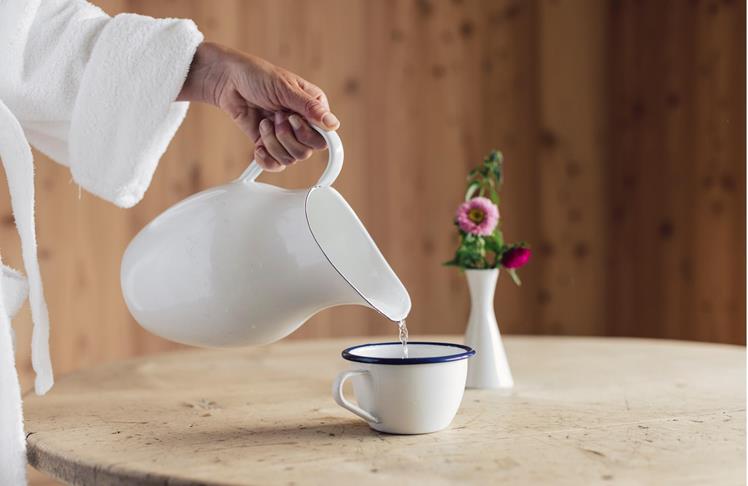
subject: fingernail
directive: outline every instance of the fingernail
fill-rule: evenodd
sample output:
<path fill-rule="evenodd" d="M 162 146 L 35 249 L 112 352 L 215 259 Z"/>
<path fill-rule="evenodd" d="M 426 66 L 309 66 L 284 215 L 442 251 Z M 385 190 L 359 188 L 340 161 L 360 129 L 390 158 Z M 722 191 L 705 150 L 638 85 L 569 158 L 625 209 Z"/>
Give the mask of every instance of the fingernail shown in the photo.
<path fill-rule="evenodd" d="M 301 128 L 302 124 L 300 118 L 296 115 L 294 114 L 289 117 L 289 121 L 293 129 L 297 130 Z"/>
<path fill-rule="evenodd" d="M 325 126 L 329 128 L 334 129 L 338 127 L 340 123 L 338 119 L 333 114 L 328 112 L 323 116 L 322 121 Z"/>
<path fill-rule="evenodd" d="M 256 155 L 261 158 L 265 158 L 267 155 L 267 153 L 263 146 L 256 149 Z"/>
<path fill-rule="evenodd" d="M 271 122 L 267 119 L 263 119 L 260 123 L 260 131 L 264 133 L 269 133 L 272 129 L 272 122 Z"/>

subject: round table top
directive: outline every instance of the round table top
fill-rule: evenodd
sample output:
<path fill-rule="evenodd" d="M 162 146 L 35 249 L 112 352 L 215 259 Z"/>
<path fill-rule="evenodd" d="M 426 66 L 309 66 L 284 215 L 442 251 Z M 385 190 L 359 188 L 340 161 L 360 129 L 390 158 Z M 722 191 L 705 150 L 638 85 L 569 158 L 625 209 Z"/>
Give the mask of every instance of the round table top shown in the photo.
<path fill-rule="evenodd" d="M 468 389 L 451 428 L 431 435 L 399 436 L 378 433 L 334 403 L 329 390 L 335 374 L 348 366 L 339 356 L 343 347 L 380 338 L 290 341 L 259 348 L 189 351 L 158 355 L 113 364 L 63 377 L 46 397 L 27 396 L 25 407 L 29 462 L 40 470 L 71 484 L 285 484 L 328 484 L 343 480 L 358 485 L 388 482 L 392 484 L 585 484 L 603 482 L 607 484 L 742 484 L 745 479 L 745 348 L 736 346 L 619 338 L 511 337 L 504 338 L 516 385 L 511 393 Z M 434 339 L 457 342 L 456 336 L 438 336 Z"/>

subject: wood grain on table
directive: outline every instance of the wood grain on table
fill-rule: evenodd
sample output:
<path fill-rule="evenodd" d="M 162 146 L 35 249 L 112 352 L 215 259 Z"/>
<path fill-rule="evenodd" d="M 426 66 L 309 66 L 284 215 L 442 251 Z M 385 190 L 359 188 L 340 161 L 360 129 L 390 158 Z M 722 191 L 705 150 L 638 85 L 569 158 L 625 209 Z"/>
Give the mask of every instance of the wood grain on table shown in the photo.
<path fill-rule="evenodd" d="M 461 409 L 450 430 L 419 436 L 396 436 L 377 433 L 333 402 L 329 387 L 336 372 L 348 365 L 338 355 L 343 348 L 363 340 L 353 339 L 284 342 L 261 348 L 180 352 L 127 361 L 63 377 L 47 397 L 28 396 L 26 410 L 30 462 L 37 468 L 75 484 L 332 484 L 344 480 L 358 485 L 391 483 L 396 484 L 742 484 L 745 478 L 745 351 L 744 347 L 669 341 L 603 338 L 509 337 L 505 340 L 517 387 L 509 394 L 487 390 L 466 390 Z M 439 336 L 434 339 L 456 341 L 457 336 Z"/>

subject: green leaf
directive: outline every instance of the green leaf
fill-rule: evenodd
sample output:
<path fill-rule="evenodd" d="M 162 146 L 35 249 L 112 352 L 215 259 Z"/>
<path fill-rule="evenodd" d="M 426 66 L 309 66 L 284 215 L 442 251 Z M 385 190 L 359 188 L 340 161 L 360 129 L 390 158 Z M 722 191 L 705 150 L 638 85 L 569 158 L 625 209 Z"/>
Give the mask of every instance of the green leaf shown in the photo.
<path fill-rule="evenodd" d="M 495 233 L 489 237 L 487 237 L 486 241 L 486 245 L 489 250 L 497 254 L 502 253 L 502 244 L 500 239 L 498 238 L 496 233 Z"/>
<path fill-rule="evenodd" d="M 466 201 L 470 200 L 478 189 L 479 189 L 480 185 L 478 181 L 472 181 L 468 186 L 465 196 L 465 201 Z"/>
<path fill-rule="evenodd" d="M 503 234 L 501 230 L 497 228 L 497 229 L 494 234 L 494 237 L 497 243 L 502 249 L 503 252 L 504 250 L 504 239 Z"/>
<path fill-rule="evenodd" d="M 490 192 L 490 198 L 494 204 L 498 206 L 499 202 L 499 196 L 497 190 L 493 187 L 491 187 Z"/>

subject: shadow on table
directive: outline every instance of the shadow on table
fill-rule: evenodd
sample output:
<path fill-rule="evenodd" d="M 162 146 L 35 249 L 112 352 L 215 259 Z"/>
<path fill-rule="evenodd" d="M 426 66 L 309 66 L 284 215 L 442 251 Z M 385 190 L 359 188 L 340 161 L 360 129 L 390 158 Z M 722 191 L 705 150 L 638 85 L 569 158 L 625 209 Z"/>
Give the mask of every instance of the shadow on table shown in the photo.
<path fill-rule="evenodd" d="M 394 436 L 377 432 L 371 429 L 364 423 L 355 419 L 350 421 L 339 421 L 319 424 L 299 423 L 294 424 L 280 423 L 255 426 L 244 426 L 238 425 L 234 427 L 221 426 L 211 427 L 203 426 L 169 431 L 160 437 L 160 446 L 169 445 L 175 449 L 186 448 L 194 449 L 195 446 L 204 446 L 210 444 L 219 444 L 223 448 L 232 448 L 263 447 L 275 445 L 281 445 L 292 446 L 296 444 L 313 445 L 325 445 L 334 441 L 347 441 L 386 440 Z"/>

